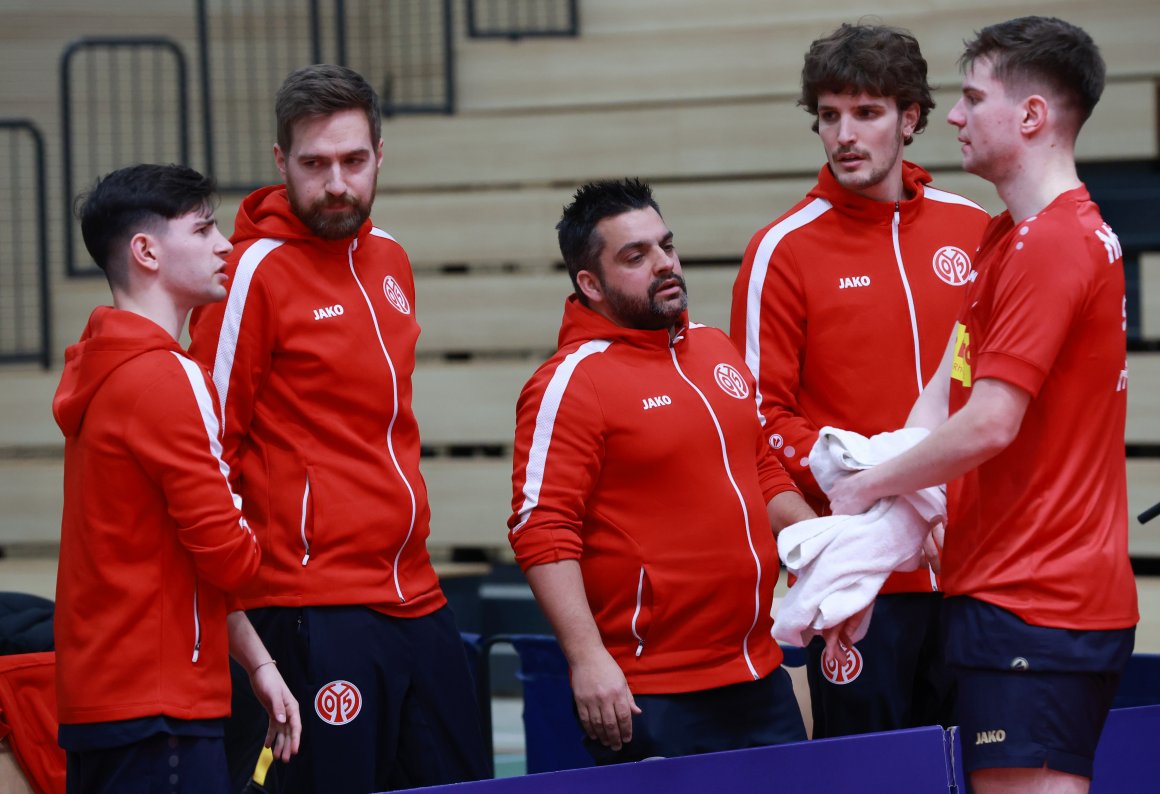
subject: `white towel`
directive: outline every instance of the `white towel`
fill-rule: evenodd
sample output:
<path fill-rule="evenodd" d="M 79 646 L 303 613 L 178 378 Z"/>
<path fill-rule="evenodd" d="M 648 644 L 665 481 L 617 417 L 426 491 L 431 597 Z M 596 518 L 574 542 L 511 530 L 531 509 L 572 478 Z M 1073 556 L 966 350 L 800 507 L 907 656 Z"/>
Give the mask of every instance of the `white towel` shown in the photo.
<path fill-rule="evenodd" d="M 945 490 L 942 486 L 923 489 L 915 493 L 879 500 L 865 513 L 853 516 L 837 515 L 803 521 L 784 528 L 778 538 L 779 555 L 789 571 L 798 577 L 778 609 L 773 632 L 775 639 L 786 644 L 803 646 L 823 629 L 837 625 L 871 604 L 891 571 L 913 571 L 923 563 L 922 542 L 935 524 L 946 520 Z M 839 479 L 892 458 L 919 442 L 929 433 L 924 429 L 911 427 L 867 438 L 854 432 L 824 427 L 809 457 L 810 468 L 819 484 L 827 494 Z M 856 642 L 864 636 L 870 621 L 869 611 L 850 639 Z"/>

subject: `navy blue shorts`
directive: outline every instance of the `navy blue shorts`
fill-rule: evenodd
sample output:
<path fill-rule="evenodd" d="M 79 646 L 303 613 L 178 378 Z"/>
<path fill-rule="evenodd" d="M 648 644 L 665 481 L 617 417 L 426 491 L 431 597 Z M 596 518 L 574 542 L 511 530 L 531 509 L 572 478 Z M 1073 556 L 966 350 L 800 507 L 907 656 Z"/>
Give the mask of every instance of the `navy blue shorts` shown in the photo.
<path fill-rule="evenodd" d="M 1097 744 L 1134 642 L 1134 629 L 1083 631 L 1029 625 L 1009 611 L 967 596 L 947 599 L 944 606 L 947 641 L 947 659 L 956 678 L 957 694 L 955 717 L 960 730 L 965 771 L 995 768 L 1047 768 L 1090 778 Z"/>
<path fill-rule="evenodd" d="M 585 746 L 599 765 L 643 760 L 654 757 L 669 757 L 773 745 L 806 740 L 805 728 L 788 673 L 781 666 L 764 678 L 707 690 L 673 694 L 633 695 L 642 714 L 632 716 L 633 739 L 616 752 L 585 736 Z"/>
<path fill-rule="evenodd" d="M 130 744 L 104 749 L 66 752 L 66 794 L 199 794 L 230 791 L 223 740 L 219 737 L 181 736 L 160 733 Z"/>
<path fill-rule="evenodd" d="M 957 668 L 959 701 L 956 711 L 960 727 L 964 770 L 968 772 L 996 768 L 1039 768 L 1045 765 L 1050 769 L 1090 778 L 1097 744 L 1119 682 L 1117 673 L 1063 673 Z"/>
<path fill-rule="evenodd" d="M 867 635 L 848 651 L 847 662 L 841 669 L 828 669 L 823 662 L 824 641 L 818 636 L 808 646 L 807 676 L 810 689 L 814 739 L 932 725 L 951 725 L 952 678 L 944 663 L 940 622 L 942 593 L 888 593 L 877 597 Z"/>
<path fill-rule="evenodd" d="M 464 647 L 449 606 L 420 618 L 394 618 L 362 606 L 330 606 L 324 607 L 255 609 L 247 613 L 300 704 L 303 727 L 300 753 L 287 764 L 275 763 L 266 785 L 280 792 L 360 793 L 452 783 L 485 778 L 489 772 L 475 690 Z"/>

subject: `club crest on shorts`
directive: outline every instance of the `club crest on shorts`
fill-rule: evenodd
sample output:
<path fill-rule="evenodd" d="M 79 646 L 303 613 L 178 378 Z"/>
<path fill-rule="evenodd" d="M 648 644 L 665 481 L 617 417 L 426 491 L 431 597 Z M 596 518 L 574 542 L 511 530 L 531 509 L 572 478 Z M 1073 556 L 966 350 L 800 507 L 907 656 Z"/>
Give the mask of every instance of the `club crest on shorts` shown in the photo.
<path fill-rule="evenodd" d="M 820 661 L 820 668 L 823 675 L 828 681 L 836 685 L 843 685 L 851 683 L 858 678 L 863 668 L 863 660 L 862 656 L 856 647 L 842 647 L 845 652 L 844 659 L 834 662 L 827 662 L 824 654 Z"/>
<path fill-rule="evenodd" d="M 714 376 L 718 385 L 726 394 L 739 399 L 743 399 L 749 396 L 749 388 L 744 378 L 736 368 L 726 363 L 719 363 L 714 370 Z"/>
<path fill-rule="evenodd" d="M 401 287 L 393 276 L 389 275 L 385 277 L 383 284 L 383 290 L 387 299 L 396 310 L 405 315 L 411 314 L 411 307 L 406 295 Z"/>
<path fill-rule="evenodd" d="M 967 282 L 972 269 L 971 261 L 966 252 L 955 246 L 943 246 L 936 251 L 932 260 L 932 266 L 936 275 L 944 282 L 952 286 L 961 286 Z"/>
<path fill-rule="evenodd" d="M 314 698 L 314 709 L 319 718 L 328 724 L 337 726 L 346 724 L 354 720 L 361 713 L 362 699 L 360 690 L 351 682 L 344 680 L 335 680 L 321 687 Z"/>

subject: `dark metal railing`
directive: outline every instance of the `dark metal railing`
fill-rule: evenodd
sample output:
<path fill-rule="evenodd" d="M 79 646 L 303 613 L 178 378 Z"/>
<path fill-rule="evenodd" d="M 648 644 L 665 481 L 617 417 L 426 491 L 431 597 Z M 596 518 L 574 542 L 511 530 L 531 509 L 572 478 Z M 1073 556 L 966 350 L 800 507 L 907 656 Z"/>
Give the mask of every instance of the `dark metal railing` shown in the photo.
<path fill-rule="evenodd" d="M 525 37 L 575 37 L 579 35 L 579 21 L 578 0 L 466 0 L 467 14 L 467 33 L 470 38 L 502 38 L 517 39 Z"/>
<path fill-rule="evenodd" d="M 347 65 L 363 74 L 381 95 L 384 115 L 454 112 L 454 92 L 452 0 L 196 0 L 206 167 L 223 190 L 243 191 L 278 180 L 271 151 L 275 141 L 274 96 L 289 72 L 311 63 L 330 62 Z"/>
<path fill-rule="evenodd" d="M 94 264 L 79 264 L 76 248 L 78 226 L 72 212 L 75 192 L 91 184 L 98 176 L 120 167 L 140 162 L 152 162 L 189 164 L 187 72 L 185 55 L 177 43 L 164 37 L 82 38 L 71 43 L 62 54 L 60 64 L 65 264 L 69 276 L 101 274 Z"/>
<path fill-rule="evenodd" d="M 0 213 L 0 362 L 39 362 L 45 369 L 51 365 L 51 315 L 48 273 L 45 146 L 41 132 L 31 121 L 20 119 L 0 119 Z"/>

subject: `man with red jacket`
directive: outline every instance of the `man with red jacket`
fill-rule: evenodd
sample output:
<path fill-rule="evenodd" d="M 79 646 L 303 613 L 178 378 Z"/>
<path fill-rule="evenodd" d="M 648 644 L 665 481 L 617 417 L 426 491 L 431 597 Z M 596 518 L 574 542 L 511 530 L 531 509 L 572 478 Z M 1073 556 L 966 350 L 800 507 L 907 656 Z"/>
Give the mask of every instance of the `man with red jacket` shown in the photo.
<path fill-rule="evenodd" d="M 756 380 L 765 436 L 811 504 L 819 513 L 829 511 L 828 501 L 809 471 L 809 455 L 821 427 L 830 425 L 869 436 L 901 425 L 919 392 L 936 369 L 971 270 L 971 262 L 988 217 L 975 203 L 930 186 L 930 174 L 902 158 L 903 147 L 925 128 L 933 104 L 925 63 L 916 40 L 904 31 L 878 26 L 844 24 L 830 35 L 813 42 L 804 60 L 801 103 L 812 115 L 827 158 L 815 186 L 803 200 L 752 238 L 734 286 L 730 334 Z M 948 691 L 938 643 L 939 596 L 933 571 L 926 568 L 890 576 L 876 604 L 868 634 L 840 660 L 825 660 L 821 638 L 810 644 L 808 673 L 816 738 L 945 722 Z"/>
<path fill-rule="evenodd" d="M 462 781 L 487 776 L 488 767 L 465 650 L 426 550 L 430 516 L 427 493 L 419 468 L 420 438 L 411 398 L 417 336 L 414 283 L 408 257 L 396 239 L 369 221 L 382 154 L 380 107 L 373 87 L 345 66 L 315 65 L 291 73 L 277 94 L 275 162 L 286 184 L 258 189 L 245 199 L 238 212 L 228 266 L 230 293 L 227 301 L 194 314 L 191 351 L 211 367 L 225 417 L 224 449 L 249 521 L 262 544 L 263 563 L 257 577 L 237 595 L 301 701 L 312 705 L 303 726 L 303 751 L 279 777 L 286 791 L 364 792 Z"/>
<path fill-rule="evenodd" d="M 54 624 L 59 742 L 67 752 L 68 791 L 224 791 L 228 785 L 223 736 L 230 705 L 229 652 L 242 664 L 271 719 L 267 742 L 284 761 L 298 748 L 299 709 L 243 612 L 227 614 L 227 591 L 237 591 L 258 572 L 259 544 L 242 516 L 222 459 L 218 404 L 208 374 L 176 342 L 192 307 L 225 298 L 224 258 L 231 247 L 215 226 L 212 181 L 183 166 L 137 165 L 108 174 L 86 197 L 79 213 L 85 245 L 110 284 L 115 306 L 95 309 L 79 342 L 68 348 L 63 375 L 53 401 L 53 414 L 65 436 L 64 501 Z"/>
<path fill-rule="evenodd" d="M 537 599 L 552 624 L 570 666 L 577 713 L 597 762 L 605 763 L 774 744 L 805 739 L 801 715 L 778 647 L 771 639 L 771 599 L 779 571 L 773 530 L 814 515 L 764 441 L 753 400 L 753 381 L 723 332 L 688 321 L 685 283 L 672 238 L 647 185 L 631 180 L 581 186 L 558 225 L 560 245 L 576 293 L 566 299 L 558 352 L 529 379 L 518 402 L 509 540 Z"/>

